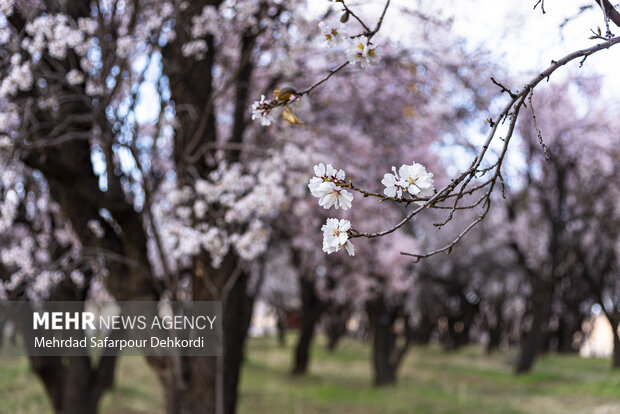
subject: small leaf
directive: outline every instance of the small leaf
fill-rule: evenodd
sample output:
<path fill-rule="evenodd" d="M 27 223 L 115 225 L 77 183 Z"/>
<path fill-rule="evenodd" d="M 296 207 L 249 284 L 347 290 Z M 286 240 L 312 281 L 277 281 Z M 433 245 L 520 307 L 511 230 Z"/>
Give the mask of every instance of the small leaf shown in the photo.
<path fill-rule="evenodd" d="M 294 125 L 303 125 L 303 124 L 292 111 L 289 107 L 287 107 L 283 110 L 282 115 L 283 119 L 287 122 Z"/>

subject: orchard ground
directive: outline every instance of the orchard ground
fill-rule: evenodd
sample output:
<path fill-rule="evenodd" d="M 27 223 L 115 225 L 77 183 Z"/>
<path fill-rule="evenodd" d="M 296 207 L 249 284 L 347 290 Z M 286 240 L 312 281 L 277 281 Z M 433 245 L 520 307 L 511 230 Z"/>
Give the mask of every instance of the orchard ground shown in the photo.
<path fill-rule="evenodd" d="M 532 374 L 513 376 L 510 364 L 513 353 L 503 352 L 488 357 L 480 348 L 469 348 L 448 354 L 436 347 L 413 348 L 402 368 L 399 384 L 394 387 L 374 389 L 370 384 L 369 346 L 355 341 L 345 340 L 334 353 L 328 353 L 320 340 L 314 347 L 310 376 L 303 378 L 292 378 L 289 374 L 293 337 L 286 348 L 279 348 L 273 338 L 250 339 L 246 363 L 243 368 L 239 413 L 326 414 L 353 413 L 357 414 L 426 413 L 582 413 L 604 414 L 620 412 L 620 372 L 613 372 L 607 359 L 587 359 L 574 355 L 550 354 L 540 358 Z M 104 399 L 101 412 L 105 414 L 163 413 L 159 383 L 141 357 L 122 357 L 116 379 L 116 384 Z M 49 404 L 37 379 L 29 370 L 26 358 L 3 358 L 0 362 L 0 414 L 33 414 L 50 413 Z"/>

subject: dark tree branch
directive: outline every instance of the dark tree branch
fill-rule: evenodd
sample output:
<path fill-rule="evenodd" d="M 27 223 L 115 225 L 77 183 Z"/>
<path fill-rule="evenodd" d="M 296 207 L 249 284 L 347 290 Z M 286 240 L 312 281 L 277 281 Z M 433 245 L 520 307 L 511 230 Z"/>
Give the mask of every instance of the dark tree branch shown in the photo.
<path fill-rule="evenodd" d="M 620 27 L 620 14 L 608 0 L 595 0 L 598 6 L 602 8 L 606 15 L 616 26 Z"/>

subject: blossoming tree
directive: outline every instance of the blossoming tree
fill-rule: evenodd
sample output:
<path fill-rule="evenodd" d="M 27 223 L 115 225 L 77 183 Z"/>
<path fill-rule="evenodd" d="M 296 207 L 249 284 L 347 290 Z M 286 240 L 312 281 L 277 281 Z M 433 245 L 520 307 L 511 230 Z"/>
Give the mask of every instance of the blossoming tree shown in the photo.
<path fill-rule="evenodd" d="M 283 214 L 296 207 L 295 200 L 306 197 L 309 172 L 317 165 L 309 189 L 325 211 L 347 212 L 348 217 L 324 217 L 323 250 L 328 254 L 368 252 L 369 247 L 353 239 L 381 237 L 409 227 L 410 220 L 430 208 L 447 209 L 446 223 L 470 200 L 482 210 L 457 238 L 429 254 L 450 250 L 489 211 L 492 191 L 501 180 L 503 162 L 521 110 L 530 109 L 533 89 L 565 64 L 619 44 L 609 31 L 593 34 L 600 43 L 560 58 L 516 92 L 497 83 L 508 101 L 500 113 L 488 119 L 490 133 L 469 166 L 450 180 L 425 149 L 451 120 L 461 118 L 445 90 L 437 94 L 428 106 L 421 105 L 452 75 L 468 81 L 471 73 L 427 62 L 419 67 L 397 45 L 380 45 L 380 36 L 391 1 L 385 1 L 377 15 L 368 16 L 341 0 L 333 2 L 322 23 L 310 17 L 304 2 L 291 4 L 277 0 L 132 0 L 24 1 L 0 0 L 0 146 L 4 157 L 27 167 L 28 174 L 39 177 L 80 248 L 70 250 L 71 263 L 82 263 L 85 255 L 95 258 L 107 289 L 117 300 L 168 299 L 220 300 L 223 304 L 223 356 L 215 358 L 147 358 L 163 387 L 168 413 L 234 413 L 245 339 L 264 264 L 260 259 L 276 234 Z M 330 126 L 341 125 L 329 135 L 349 136 L 354 132 L 364 139 L 355 146 L 366 155 L 345 165 L 312 159 L 313 150 L 334 151 L 333 140 L 323 140 L 317 113 L 330 120 L 330 114 L 312 102 L 319 91 L 343 104 L 360 106 L 361 111 L 341 111 L 338 120 L 332 116 Z M 398 81 L 375 83 L 372 93 L 389 86 L 377 99 L 358 99 L 360 83 L 338 88 L 347 73 L 368 81 L 361 73 L 380 81 L 391 75 Z M 373 157 L 374 141 L 382 133 L 393 152 L 366 181 L 362 161 Z M 32 197 L 23 183 L 8 186 L 1 204 L 2 220 L 15 229 L 12 208 L 20 197 Z M 81 278 L 68 267 L 64 273 L 47 272 L 35 277 L 29 288 Z M 359 196 L 383 202 L 372 209 L 377 221 L 355 214 Z M 21 259 L 19 248 L 33 252 L 31 241 L 12 245 L 2 262 Z M 401 144 L 405 135 L 419 137 L 420 153 L 412 157 Z M 33 269 L 26 257 L 2 283 L 5 291 L 16 272 Z M 604 22 L 620 20 L 612 5 L 603 0 Z M 381 102 L 383 123 L 373 123 L 376 114 L 360 121 L 355 115 L 375 111 Z M 400 120 L 410 115 L 428 119 L 403 129 Z M 357 223 L 386 229 L 373 232 L 358 231 Z M 502 135 L 499 152 L 491 157 L 489 149 Z M 412 91 L 404 100 L 392 101 L 403 88 Z M 95 412 L 96 404 L 74 408 L 78 412 Z M 378 191 L 367 190 L 372 182 L 384 184 Z M 381 286 L 397 281 L 384 274 Z M 51 202 L 38 208 L 48 210 Z"/>

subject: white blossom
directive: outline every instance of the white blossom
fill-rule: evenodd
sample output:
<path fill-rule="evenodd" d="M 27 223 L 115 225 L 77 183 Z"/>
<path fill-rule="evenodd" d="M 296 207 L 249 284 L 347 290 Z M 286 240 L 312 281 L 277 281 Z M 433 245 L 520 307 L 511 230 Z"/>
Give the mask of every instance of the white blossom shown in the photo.
<path fill-rule="evenodd" d="M 386 188 L 384 190 L 384 194 L 389 197 L 400 198 L 402 197 L 402 192 L 403 188 L 400 184 L 400 181 L 395 167 L 392 166 L 393 174 L 387 173 L 384 176 L 381 182 Z"/>
<path fill-rule="evenodd" d="M 207 44 L 205 40 L 200 39 L 198 40 L 194 40 L 186 43 L 182 46 L 181 50 L 184 57 L 194 56 L 196 60 L 203 60 L 208 49 Z"/>
<path fill-rule="evenodd" d="M 233 235 L 231 238 L 234 245 L 241 258 L 248 261 L 256 258 L 267 249 L 268 234 L 262 223 L 258 220 L 254 220 L 243 235 Z"/>
<path fill-rule="evenodd" d="M 433 174 L 427 172 L 425 167 L 417 162 L 411 165 L 402 165 L 399 170 L 399 174 L 402 182 L 404 183 L 406 188 L 409 193 L 419 198 L 424 198 L 432 196 L 434 191 L 433 181 Z"/>
<path fill-rule="evenodd" d="M 118 38 L 117 42 L 116 51 L 116 55 L 121 58 L 128 58 L 135 41 L 131 36 L 123 36 Z"/>
<path fill-rule="evenodd" d="M 0 135 L 0 149 L 8 149 L 12 148 L 12 141 L 7 135 L 1 134 Z"/>
<path fill-rule="evenodd" d="M 80 271 L 76 269 L 72 271 L 71 270 L 70 277 L 71 281 L 79 288 L 81 288 L 84 286 L 85 280 L 84 274 Z"/>
<path fill-rule="evenodd" d="M 344 248 L 350 256 L 354 256 L 355 252 L 354 246 L 349 240 L 349 236 L 347 232 L 351 227 L 350 221 L 343 219 L 339 220 L 335 218 L 328 218 L 325 225 L 323 225 L 321 229 L 323 232 L 323 251 L 329 254 L 337 252 L 342 248 Z"/>
<path fill-rule="evenodd" d="M 191 219 L 192 209 L 186 206 L 181 206 L 176 209 L 176 212 L 177 216 L 183 220 L 187 220 Z"/>
<path fill-rule="evenodd" d="M 69 85 L 75 86 L 80 84 L 84 82 L 84 77 L 83 73 L 76 69 L 73 69 L 67 73 L 66 78 L 67 81 Z"/>
<path fill-rule="evenodd" d="M 340 206 L 343 210 L 347 210 L 352 206 L 353 195 L 349 192 L 336 185 L 332 182 L 322 182 L 313 192 L 313 195 L 319 199 L 319 205 L 328 210 L 333 205 L 337 210 Z"/>
<path fill-rule="evenodd" d="M 33 79 L 30 62 L 20 63 L 20 59 L 16 58 L 15 55 L 11 59 L 11 66 L 8 75 L 4 78 L 0 84 L 0 98 L 10 97 L 16 95 L 18 91 L 27 91 L 32 87 Z"/>
<path fill-rule="evenodd" d="M 0 204 L 0 232 L 4 232 L 11 228 L 17 215 L 18 211 L 17 211 L 19 204 L 19 198 L 16 192 L 12 188 L 5 193 L 1 203 Z"/>
<path fill-rule="evenodd" d="M 378 62 L 380 55 L 379 50 L 368 45 L 360 40 L 354 40 L 351 44 L 347 51 L 347 60 L 352 64 L 360 63 L 361 68 L 366 68 L 370 66 L 374 65 Z"/>
<path fill-rule="evenodd" d="M 64 278 L 64 274 L 59 271 L 54 271 L 44 270 L 36 276 L 34 283 L 30 284 L 28 289 L 27 294 L 31 300 L 36 300 L 43 299 L 47 298 L 49 294 L 56 285 L 61 282 Z"/>
<path fill-rule="evenodd" d="M 220 30 L 219 24 L 220 20 L 217 10 L 213 5 L 208 5 L 203 7 L 201 15 L 192 17 L 192 24 L 191 33 L 193 38 L 198 38 L 203 37 L 208 34 L 217 34 Z"/>
<path fill-rule="evenodd" d="M 381 182 L 385 186 L 384 193 L 387 197 L 401 198 L 403 191 L 407 192 L 416 198 L 423 199 L 431 197 L 434 193 L 434 185 L 433 174 L 427 172 L 425 167 L 417 162 L 410 165 L 402 165 L 397 172 L 395 167 L 392 167 L 393 173 L 386 173 Z M 416 204 L 423 205 L 425 201 L 416 201 Z"/>
<path fill-rule="evenodd" d="M 62 59 L 66 57 L 68 49 L 75 49 L 84 45 L 86 36 L 85 29 L 90 29 L 93 24 L 88 24 L 84 20 L 81 27 L 76 27 L 75 23 L 72 24 L 68 17 L 62 14 L 42 15 L 27 24 L 25 28 L 27 33 L 32 39 L 25 38 L 22 45 L 28 50 L 31 55 L 40 54 L 46 46 L 49 53 L 53 58 Z"/>
<path fill-rule="evenodd" d="M 89 58 L 85 56 L 80 59 L 80 66 L 84 72 L 90 72 L 97 67 L 94 61 Z"/>
<path fill-rule="evenodd" d="M 6 26 L 2 26 L 4 27 L 0 27 L 0 45 L 3 45 L 9 42 L 11 34 L 11 33 L 10 29 Z"/>
<path fill-rule="evenodd" d="M 174 5 L 169 2 L 164 2 L 159 13 L 162 18 L 166 18 L 171 17 L 174 13 L 175 8 Z"/>
<path fill-rule="evenodd" d="M 15 129 L 19 126 L 20 122 L 20 117 L 17 111 L 17 106 L 13 104 L 8 104 L 5 112 L 0 112 L 0 132 L 8 133 Z"/>
<path fill-rule="evenodd" d="M 80 30 L 89 35 L 93 35 L 96 31 L 98 26 L 97 20 L 92 18 L 87 18 L 81 17 L 79 18 L 78 19 L 78 26 Z"/>
<path fill-rule="evenodd" d="M 105 91 L 103 86 L 98 84 L 91 80 L 89 80 L 88 82 L 87 80 L 85 91 L 87 95 L 92 96 L 98 96 L 103 95 Z"/>
<path fill-rule="evenodd" d="M 264 95 L 261 95 L 260 101 L 255 101 L 252 105 L 252 120 L 257 120 L 258 118 L 261 122 L 261 125 L 265 126 L 269 126 L 274 120 L 272 115 L 270 114 L 271 108 L 269 105 L 269 101 L 266 100 Z"/>
<path fill-rule="evenodd" d="M 199 219 L 203 219 L 208 209 L 208 207 L 207 203 L 202 200 L 197 200 L 194 204 L 193 209 L 195 216 Z"/>
<path fill-rule="evenodd" d="M 9 17 L 13 14 L 14 4 L 14 0 L 0 0 L 0 15 L 4 15 L 5 17 Z"/>
<path fill-rule="evenodd" d="M 105 235 L 105 231 L 102 226 L 100 222 L 97 220 L 91 220 L 89 221 L 88 221 L 87 225 L 89 229 L 97 238 L 101 238 Z"/>
<path fill-rule="evenodd" d="M 314 166 L 315 176 L 311 178 L 308 187 L 313 196 L 319 198 L 319 205 L 326 209 L 334 205 L 336 209 L 341 208 L 344 210 L 351 208 L 353 197 L 351 193 L 334 183 L 334 181 L 344 181 L 345 177 L 345 171 L 334 169 L 331 164 L 325 165 L 321 163 Z"/>
<path fill-rule="evenodd" d="M 320 29 L 326 45 L 329 47 L 333 47 L 343 42 L 347 39 L 347 34 L 345 25 L 340 24 L 334 27 L 333 25 L 329 25 L 322 21 L 318 24 Z"/>
<path fill-rule="evenodd" d="M 58 105 L 58 99 L 54 96 L 50 96 L 45 98 L 41 98 L 37 100 L 38 107 L 44 110 L 54 110 Z"/>
<path fill-rule="evenodd" d="M 315 176 L 311 178 L 308 186 L 313 196 L 320 197 L 316 191 L 323 182 L 336 180 L 343 181 L 345 180 L 345 173 L 343 169 L 338 170 L 334 169 L 330 163 L 326 167 L 324 163 L 320 163 L 314 166 Z"/>

